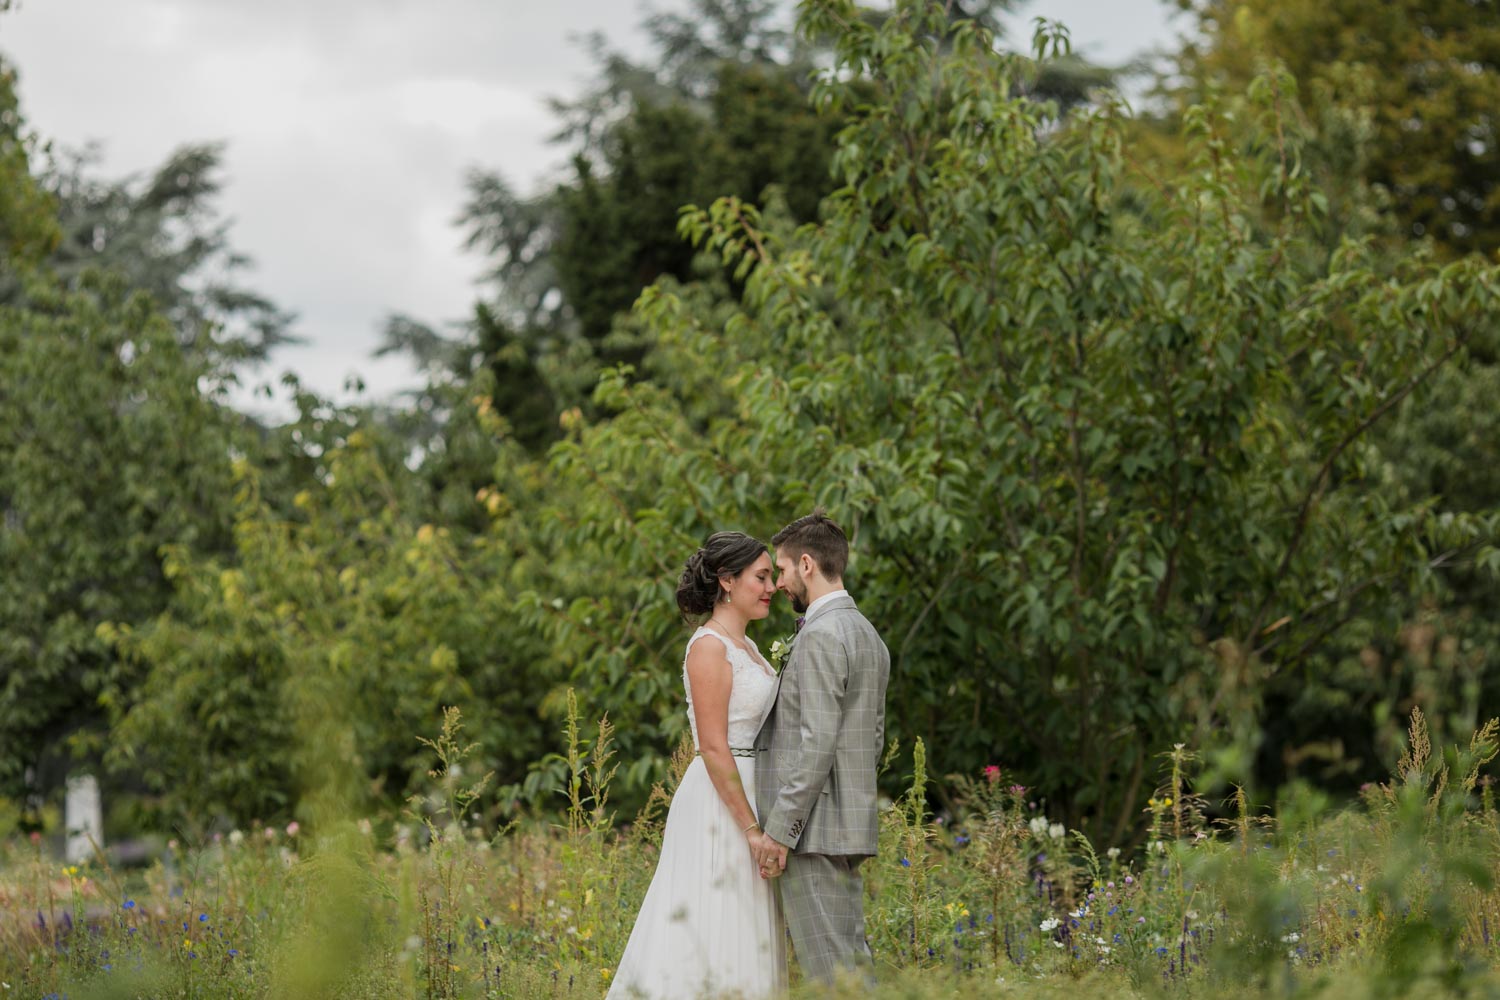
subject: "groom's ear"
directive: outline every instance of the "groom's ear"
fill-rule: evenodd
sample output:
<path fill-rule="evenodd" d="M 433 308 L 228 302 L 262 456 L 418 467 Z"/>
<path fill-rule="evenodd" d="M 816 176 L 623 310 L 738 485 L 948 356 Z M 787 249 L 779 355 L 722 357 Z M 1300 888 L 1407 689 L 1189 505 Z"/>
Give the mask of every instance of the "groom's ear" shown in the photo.
<path fill-rule="evenodd" d="M 816 572 L 821 575 L 821 569 L 811 555 L 804 551 L 799 557 L 799 568 L 802 574 L 806 576 Z"/>

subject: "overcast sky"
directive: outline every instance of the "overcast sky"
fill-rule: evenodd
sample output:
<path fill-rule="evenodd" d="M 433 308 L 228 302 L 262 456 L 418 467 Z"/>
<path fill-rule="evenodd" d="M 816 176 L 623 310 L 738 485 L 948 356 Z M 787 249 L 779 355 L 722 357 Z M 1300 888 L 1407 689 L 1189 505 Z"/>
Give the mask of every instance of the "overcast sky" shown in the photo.
<path fill-rule="evenodd" d="M 221 208 L 233 220 L 232 243 L 257 263 L 246 282 L 298 316 L 295 331 L 307 345 L 281 349 L 254 379 L 270 380 L 290 368 L 316 391 L 345 398 L 341 385 L 356 372 L 377 397 L 413 386 L 415 375 L 402 359 L 372 359 L 383 317 L 394 310 L 435 322 L 468 314 L 483 261 L 464 253 L 454 219 L 464 199 L 463 176 L 473 166 L 495 169 L 526 191 L 560 175 L 566 152 L 545 142 L 554 127 L 545 98 L 577 95 L 591 76 L 592 64 L 576 37 L 598 29 L 618 48 L 642 56 L 647 48 L 637 27 L 648 7 L 636 0 L 51 0 L 19 0 L 19 6 L 0 17 L 0 52 L 19 69 L 22 110 L 34 131 L 67 147 L 102 143 L 106 177 L 150 170 L 185 142 L 224 141 L 227 145 Z M 1170 5 L 1158 0 L 1034 0 L 1020 8 L 1012 38 L 1028 41 L 1034 15 L 1062 20 L 1072 31 L 1075 48 L 1102 63 L 1118 63 L 1171 40 Z M 685 0 L 654 0 L 651 9 L 684 9 Z"/>

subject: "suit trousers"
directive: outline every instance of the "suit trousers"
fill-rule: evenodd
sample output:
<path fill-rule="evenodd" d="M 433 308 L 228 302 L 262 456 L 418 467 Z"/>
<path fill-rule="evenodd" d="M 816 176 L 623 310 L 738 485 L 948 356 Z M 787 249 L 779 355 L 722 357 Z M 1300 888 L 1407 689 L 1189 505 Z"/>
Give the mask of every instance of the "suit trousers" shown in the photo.
<path fill-rule="evenodd" d="M 798 963 L 806 976 L 830 984 L 841 970 L 855 971 L 873 985 L 873 957 L 865 936 L 862 878 L 857 871 L 864 856 L 840 856 L 792 853 L 788 858 L 786 870 L 778 879 L 784 914 Z"/>

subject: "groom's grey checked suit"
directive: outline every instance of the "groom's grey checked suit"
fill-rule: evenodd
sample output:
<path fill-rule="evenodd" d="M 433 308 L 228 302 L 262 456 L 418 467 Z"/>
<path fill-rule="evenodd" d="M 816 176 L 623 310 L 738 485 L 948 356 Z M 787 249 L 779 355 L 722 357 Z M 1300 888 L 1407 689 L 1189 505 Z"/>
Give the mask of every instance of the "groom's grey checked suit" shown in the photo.
<path fill-rule="evenodd" d="M 795 639 L 757 738 L 756 805 L 764 833 L 792 849 L 785 872 L 779 879 L 784 912 L 800 966 L 810 975 L 828 981 L 839 968 L 868 966 L 872 958 L 864 935 L 862 882 L 856 870 L 864 858 L 876 854 L 878 834 L 876 774 L 884 745 L 885 697 L 889 674 L 889 653 L 876 631 L 848 595 L 837 595 L 812 610 Z"/>

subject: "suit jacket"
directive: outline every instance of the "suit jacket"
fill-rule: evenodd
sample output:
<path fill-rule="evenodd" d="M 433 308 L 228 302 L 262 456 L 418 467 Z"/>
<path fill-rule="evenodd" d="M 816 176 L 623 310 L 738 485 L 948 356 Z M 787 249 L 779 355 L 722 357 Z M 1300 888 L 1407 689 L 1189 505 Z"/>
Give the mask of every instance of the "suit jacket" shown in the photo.
<path fill-rule="evenodd" d="M 756 804 L 763 831 L 799 853 L 873 856 L 876 852 L 878 832 L 876 774 L 884 746 L 885 698 L 889 674 L 889 652 L 873 627 L 848 596 L 840 596 L 817 608 L 797 634 L 757 738 Z"/>

